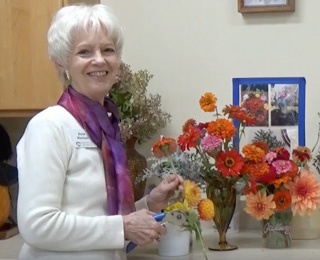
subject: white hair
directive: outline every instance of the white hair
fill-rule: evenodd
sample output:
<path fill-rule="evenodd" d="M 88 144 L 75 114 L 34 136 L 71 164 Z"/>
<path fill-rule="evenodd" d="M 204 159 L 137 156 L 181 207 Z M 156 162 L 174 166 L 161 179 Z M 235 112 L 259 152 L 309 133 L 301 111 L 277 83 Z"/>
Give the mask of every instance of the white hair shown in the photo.
<path fill-rule="evenodd" d="M 105 5 L 100 4 L 94 5 L 86 5 L 83 4 L 77 5 L 66 6 L 58 10 L 53 19 L 47 34 L 48 48 L 49 58 L 54 62 L 66 68 L 68 62 L 68 58 L 72 50 L 74 38 L 79 31 L 84 30 L 84 31 L 89 30 L 99 31 L 103 28 L 107 30 L 108 35 L 114 43 L 117 55 L 121 57 L 123 45 L 123 32 L 118 20 L 110 8 Z"/>

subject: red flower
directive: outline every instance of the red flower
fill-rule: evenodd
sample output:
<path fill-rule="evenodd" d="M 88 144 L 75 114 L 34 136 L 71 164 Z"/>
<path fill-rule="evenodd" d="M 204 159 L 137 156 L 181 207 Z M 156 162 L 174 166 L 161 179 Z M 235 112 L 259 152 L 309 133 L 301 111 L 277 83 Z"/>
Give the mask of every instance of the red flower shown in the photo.
<path fill-rule="evenodd" d="M 278 147 L 280 148 L 275 148 L 274 151 L 277 155 L 277 156 L 275 160 L 289 160 L 290 156 L 290 153 L 283 147 Z"/>
<path fill-rule="evenodd" d="M 189 127 L 183 134 L 178 137 L 178 144 L 181 150 L 184 151 L 187 149 L 188 150 L 190 150 L 190 148 L 196 147 L 196 146 L 201 135 L 201 131 L 198 128 L 190 126 Z"/>
<path fill-rule="evenodd" d="M 228 151 L 220 151 L 217 156 L 216 159 L 216 164 L 217 170 L 221 171 L 222 176 L 227 177 L 229 176 L 238 177 L 240 173 L 239 173 L 244 164 L 244 160 L 242 156 L 235 150 L 230 150 Z"/>

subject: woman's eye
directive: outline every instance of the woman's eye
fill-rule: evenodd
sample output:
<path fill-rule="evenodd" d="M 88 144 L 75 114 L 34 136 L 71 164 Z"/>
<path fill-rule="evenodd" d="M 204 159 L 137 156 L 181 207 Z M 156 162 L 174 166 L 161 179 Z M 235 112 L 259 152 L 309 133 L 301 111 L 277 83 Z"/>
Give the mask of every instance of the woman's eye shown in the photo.
<path fill-rule="evenodd" d="M 105 53 L 110 53 L 108 54 L 113 53 L 115 52 L 115 49 L 111 48 L 107 48 L 102 51 Z"/>
<path fill-rule="evenodd" d="M 86 55 L 90 54 L 90 51 L 86 49 L 82 49 L 84 50 L 81 50 L 77 53 L 81 55 Z"/>

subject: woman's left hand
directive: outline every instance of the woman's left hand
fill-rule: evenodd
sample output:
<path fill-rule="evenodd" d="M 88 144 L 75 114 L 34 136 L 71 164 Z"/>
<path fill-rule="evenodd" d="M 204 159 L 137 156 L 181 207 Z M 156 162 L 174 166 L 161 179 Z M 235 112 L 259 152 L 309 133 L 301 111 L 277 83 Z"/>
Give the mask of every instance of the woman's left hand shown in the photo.
<path fill-rule="evenodd" d="M 150 210 L 154 212 L 158 212 L 167 207 L 171 201 L 169 201 L 172 196 L 173 196 L 178 189 L 178 191 L 180 190 L 183 194 L 183 179 L 180 175 L 174 174 L 170 175 L 169 175 L 158 184 L 150 193 L 147 197 L 147 203 Z M 180 198 L 175 199 L 178 201 Z M 172 201 L 173 204 L 176 201 Z"/>

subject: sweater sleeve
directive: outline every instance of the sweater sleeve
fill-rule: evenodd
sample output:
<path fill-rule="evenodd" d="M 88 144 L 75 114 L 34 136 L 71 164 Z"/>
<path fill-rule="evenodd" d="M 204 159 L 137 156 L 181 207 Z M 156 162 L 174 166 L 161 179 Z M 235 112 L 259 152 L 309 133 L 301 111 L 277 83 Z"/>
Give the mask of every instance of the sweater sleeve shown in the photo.
<path fill-rule="evenodd" d="M 123 219 L 121 215 L 111 216 L 94 216 L 94 217 L 71 214 L 61 210 L 61 204 L 65 182 L 66 174 L 68 170 L 68 152 L 65 133 L 60 125 L 53 121 L 43 117 L 38 118 L 37 116 L 30 121 L 26 130 L 17 147 L 17 162 L 19 174 L 18 219 L 18 225 L 21 234 L 26 243 L 34 247 L 46 250 L 59 251 L 78 251 L 108 249 L 122 249 L 124 245 Z"/>

